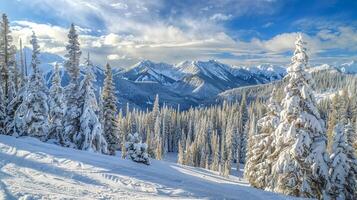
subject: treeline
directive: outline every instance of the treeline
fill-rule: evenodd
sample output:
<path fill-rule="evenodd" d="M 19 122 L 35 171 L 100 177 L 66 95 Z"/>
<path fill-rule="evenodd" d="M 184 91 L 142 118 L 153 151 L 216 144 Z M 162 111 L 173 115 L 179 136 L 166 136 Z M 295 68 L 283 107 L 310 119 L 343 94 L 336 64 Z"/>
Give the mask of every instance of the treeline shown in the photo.
<path fill-rule="evenodd" d="M 249 116 L 261 117 L 265 109 L 262 103 L 252 103 L 248 105 L 244 96 L 240 102 L 228 103 L 201 108 L 192 108 L 186 111 L 179 111 L 179 108 L 170 108 L 165 105 L 160 109 L 159 104 L 159 97 L 156 96 L 152 111 L 142 111 L 134 109 L 131 112 L 128 106 L 125 117 L 120 111 L 118 121 L 120 125 L 121 140 L 124 145 L 128 133 L 139 133 L 144 140 L 148 145 L 149 154 L 156 159 L 162 159 L 167 152 L 178 152 L 178 162 L 182 164 L 210 169 L 218 171 L 223 175 L 229 176 L 232 161 L 238 165 L 245 162 L 247 137 L 249 130 Z"/>
<path fill-rule="evenodd" d="M 67 147 L 107 154 L 114 155 L 120 143 L 119 136 L 119 128 L 117 120 L 117 116 L 118 112 L 116 106 L 117 100 L 114 94 L 114 86 L 112 78 L 112 70 L 109 64 L 106 65 L 104 85 L 102 92 L 99 96 L 99 103 L 95 94 L 93 84 L 95 77 L 92 70 L 93 67 L 90 60 L 89 53 L 86 59 L 85 75 L 83 79 L 80 79 L 80 71 L 79 66 L 82 53 L 80 49 L 79 37 L 73 24 L 71 26 L 68 35 L 68 42 L 66 46 L 67 52 L 64 66 L 70 78 L 69 84 L 63 88 L 61 85 L 61 79 L 58 65 L 55 66 L 55 71 L 51 81 L 51 86 L 49 89 L 45 83 L 43 75 L 39 68 L 40 60 L 39 61 L 40 48 L 34 32 L 30 42 L 32 46 L 31 73 L 27 74 L 27 67 L 24 61 L 22 46 L 20 44 L 20 58 L 18 62 L 15 58 L 16 50 L 11 33 L 7 16 L 3 13 L 0 25 L 0 69 L 1 73 L 0 78 L 0 134 L 10 135 L 18 137 L 23 136 L 28 136 L 35 137 L 42 141 L 46 141 Z"/>

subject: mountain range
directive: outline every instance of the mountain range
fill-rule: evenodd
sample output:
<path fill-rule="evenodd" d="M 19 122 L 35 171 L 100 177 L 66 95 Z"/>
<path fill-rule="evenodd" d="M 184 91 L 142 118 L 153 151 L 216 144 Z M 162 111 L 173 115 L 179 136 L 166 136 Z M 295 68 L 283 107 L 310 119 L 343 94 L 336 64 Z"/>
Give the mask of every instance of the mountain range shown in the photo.
<path fill-rule="evenodd" d="M 148 60 L 144 60 L 128 68 L 113 67 L 113 78 L 116 88 L 116 95 L 118 98 L 118 106 L 124 110 L 128 102 L 131 108 L 145 109 L 151 108 L 156 94 L 160 96 L 160 104 L 175 107 L 179 105 L 181 109 L 187 109 L 193 106 L 198 106 L 210 103 L 214 103 L 217 96 L 224 91 L 239 87 L 268 83 L 283 78 L 286 73 L 286 67 L 272 64 L 263 64 L 249 67 L 245 66 L 235 66 L 224 64 L 216 60 L 202 61 L 186 61 L 176 64 L 158 63 Z M 63 57 L 48 53 L 42 53 L 40 58 L 41 62 L 41 68 L 49 85 L 52 75 L 52 67 L 54 63 L 64 63 Z M 332 70 L 347 73 L 357 73 L 357 63 L 353 61 L 352 62 L 343 64 L 337 67 L 325 64 L 312 67 L 308 70 L 314 71 L 321 70 Z M 104 76 L 104 71 L 102 67 L 94 66 L 93 70 L 96 76 L 95 88 L 98 94 L 103 86 Z M 69 76 L 62 67 L 62 86 L 68 85 Z M 27 60 L 30 60 L 30 49 L 25 49 Z M 81 74 L 84 75 L 84 66 L 81 66 Z"/>

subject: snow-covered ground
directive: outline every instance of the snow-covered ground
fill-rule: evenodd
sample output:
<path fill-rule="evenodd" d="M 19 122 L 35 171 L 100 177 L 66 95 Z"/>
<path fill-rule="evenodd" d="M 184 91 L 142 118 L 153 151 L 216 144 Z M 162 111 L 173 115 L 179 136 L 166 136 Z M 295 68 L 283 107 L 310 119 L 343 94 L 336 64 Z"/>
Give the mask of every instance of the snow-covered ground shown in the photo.
<path fill-rule="evenodd" d="M 288 197 L 252 188 L 244 181 L 237 177 L 224 178 L 208 170 L 179 165 L 168 161 L 160 161 L 152 160 L 152 164 L 149 166 L 122 159 L 118 156 L 114 157 L 71 149 L 41 142 L 33 138 L 17 138 L 0 135 L 0 199 L 242 199 L 246 200 L 251 199 L 288 199 Z M 171 156 L 170 160 L 175 160 Z"/>

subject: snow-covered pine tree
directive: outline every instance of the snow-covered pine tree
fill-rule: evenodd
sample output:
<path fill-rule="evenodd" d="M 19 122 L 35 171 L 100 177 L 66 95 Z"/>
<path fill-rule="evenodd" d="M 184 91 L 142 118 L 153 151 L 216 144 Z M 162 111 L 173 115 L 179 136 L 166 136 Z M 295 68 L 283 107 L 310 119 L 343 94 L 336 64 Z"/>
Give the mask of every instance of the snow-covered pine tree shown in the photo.
<path fill-rule="evenodd" d="M 162 145 L 161 128 L 161 116 L 159 115 L 157 115 L 154 126 L 154 141 L 151 143 L 155 144 L 152 146 L 155 147 L 155 158 L 159 160 L 161 160 L 162 156 Z"/>
<path fill-rule="evenodd" d="M 271 177 L 270 178 L 272 168 L 273 160 L 271 160 L 271 155 L 275 146 L 272 145 L 273 141 L 273 133 L 278 125 L 280 120 L 279 117 L 280 107 L 275 98 L 276 96 L 276 89 L 274 88 L 267 107 L 268 111 L 264 117 L 258 120 L 257 127 L 257 135 L 251 136 L 252 142 L 252 149 L 249 149 L 248 154 L 248 160 L 246 166 L 247 173 L 248 179 L 253 186 L 259 188 L 265 189 L 269 184 Z"/>
<path fill-rule="evenodd" d="M 112 71 L 111 67 L 108 62 L 106 65 L 104 85 L 102 93 L 103 105 L 103 124 L 104 136 L 107 142 L 108 146 L 108 153 L 111 155 L 115 155 L 115 151 L 119 148 L 120 141 L 119 134 L 119 129 L 118 124 L 116 120 L 117 109 L 116 102 L 117 104 L 117 99 L 115 95 L 115 89 L 112 76 Z"/>
<path fill-rule="evenodd" d="M 49 104 L 49 124 L 50 126 L 48 135 L 47 140 L 50 142 L 64 146 L 65 144 L 65 139 L 63 133 L 63 126 L 64 106 L 64 102 L 63 89 L 61 86 L 61 82 L 60 71 L 58 63 L 56 63 L 54 70 L 54 72 L 52 78 L 52 84 L 50 90 L 49 97 L 50 95 Z"/>
<path fill-rule="evenodd" d="M 296 49 L 292 58 L 292 62 L 288 69 L 288 75 L 289 81 L 285 89 L 286 95 L 282 102 L 283 109 L 280 115 L 281 121 L 276 131 L 275 135 L 283 139 L 277 139 L 284 142 L 284 149 L 281 149 L 279 157 L 273 168 L 277 178 L 277 182 L 274 190 L 280 193 L 302 197 L 324 198 L 326 184 L 328 183 L 328 167 L 327 165 L 328 159 L 326 151 L 326 134 L 324 124 L 316 107 L 316 103 L 312 91 L 311 86 L 312 82 L 311 75 L 305 71 L 308 61 L 308 57 L 306 53 L 305 43 L 302 39 L 301 33 L 299 34 L 295 43 Z"/>
<path fill-rule="evenodd" d="M 21 80 L 20 87 L 21 87 L 25 86 L 23 85 L 27 83 L 25 80 L 25 65 L 24 61 L 23 48 L 22 41 L 21 37 L 19 43 L 20 49 L 19 48 L 20 54 L 20 58 L 21 74 L 20 72 L 21 76 Z"/>
<path fill-rule="evenodd" d="M 354 154 L 354 150 L 352 146 L 349 142 L 349 139 L 353 133 L 352 127 L 350 125 L 346 125 L 346 129 L 342 123 L 338 123 L 335 127 L 334 132 L 334 140 L 332 148 L 332 153 L 330 158 L 331 162 L 330 173 L 331 186 L 329 192 L 333 200 L 334 199 L 356 199 L 357 176 L 357 162 L 356 157 Z"/>
<path fill-rule="evenodd" d="M 92 70 L 92 65 L 90 61 L 89 54 L 88 54 L 86 70 L 85 76 L 81 83 L 80 89 L 80 93 L 84 100 L 83 106 L 81 110 L 82 110 L 82 114 L 80 118 L 80 131 L 76 134 L 75 139 L 75 143 L 79 149 L 106 154 L 108 150 L 107 143 L 105 137 L 103 136 L 103 132 L 101 123 L 100 123 L 98 114 L 99 112 L 99 108 L 97 104 L 97 100 L 95 94 L 94 95 L 93 81 L 95 81 L 95 77 Z"/>
<path fill-rule="evenodd" d="M 3 97 L 5 108 L 6 118 L 5 116 L 4 126 L 5 134 L 9 135 L 13 135 L 15 131 L 15 122 L 14 120 L 15 112 L 19 104 L 16 100 L 16 90 L 14 82 L 16 72 L 15 71 L 16 59 L 15 61 L 16 48 L 13 44 L 13 39 L 11 35 L 11 31 L 9 25 L 9 21 L 6 14 L 2 14 L 2 19 L 0 23 L 0 73 L 1 85 L 3 92 L 4 97 Z"/>
<path fill-rule="evenodd" d="M 146 143 L 142 143 L 141 139 L 138 133 L 133 133 L 135 134 L 129 134 L 128 137 L 128 141 L 126 144 L 126 150 L 127 154 L 133 161 L 143 163 L 147 165 L 150 165 L 150 162 L 149 157 L 147 151 L 147 145 Z"/>
<path fill-rule="evenodd" d="M 231 169 L 231 165 L 233 157 L 232 152 L 233 154 L 233 148 L 232 150 L 233 144 L 233 137 L 234 133 L 233 120 L 233 116 L 231 115 L 228 119 L 226 131 L 225 142 L 224 162 L 224 170 L 223 175 L 227 177 L 230 175 Z"/>
<path fill-rule="evenodd" d="M 239 144 L 239 153 L 237 154 L 239 157 L 239 162 L 241 163 L 245 163 L 247 139 L 248 139 L 247 136 L 249 125 L 248 121 L 249 119 L 249 115 L 247 107 L 247 104 L 246 93 L 243 93 L 240 104 L 239 111 L 240 126 L 239 127 L 239 133 L 241 133 L 241 137 L 237 137 L 240 139 Z"/>
<path fill-rule="evenodd" d="M 10 102 L 7 100 L 9 93 L 8 95 L 10 85 L 9 81 L 10 82 L 9 78 L 11 71 L 10 73 L 10 69 L 15 63 L 15 57 L 16 49 L 14 45 L 12 44 L 13 40 L 12 36 L 11 35 L 11 31 L 9 25 L 9 21 L 6 14 L 2 14 L 2 19 L 0 23 L 0 36 L 1 34 L 0 41 L 0 69 L 1 77 L 0 79 L 2 80 L 1 84 L 5 98 L 6 102 Z"/>
<path fill-rule="evenodd" d="M 249 123 L 249 130 L 247 134 L 246 133 L 247 140 L 247 144 L 246 151 L 247 149 L 246 156 L 246 160 L 244 172 L 244 177 L 250 182 L 252 186 L 257 187 L 255 183 L 256 179 L 258 178 L 258 174 L 256 173 L 255 168 L 258 163 L 257 159 L 255 156 L 256 149 L 258 145 L 258 140 L 256 140 L 256 136 L 257 132 L 256 127 L 256 119 L 254 115 L 254 113 L 250 118 L 250 120 L 246 122 Z"/>
<path fill-rule="evenodd" d="M 66 56 L 68 60 L 65 62 L 65 67 L 69 75 L 70 79 L 69 85 L 66 86 L 65 91 L 66 108 L 63 122 L 64 128 L 64 133 L 66 146 L 75 147 L 74 143 L 75 139 L 75 135 L 80 131 L 80 121 L 81 111 L 80 107 L 84 103 L 80 101 L 83 99 L 79 94 L 80 79 L 79 74 L 80 71 L 79 64 L 81 54 L 79 40 L 74 24 L 71 24 L 70 30 L 68 36 L 68 43 L 66 47 L 67 52 Z"/>
<path fill-rule="evenodd" d="M 24 134 L 29 136 L 36 137 L 43 141 L 46 139 L 48 131 L 48 98 L 47 93 L 48 93 L 43 76 L 39 69 L 40 62 L 38 57 L 40 52 L 39 47 L 35 33 L 34 32 L 32 36 L 31 43 L 33 48 L 32 55 L 32 60 L 31 64 L 33 72 L 29 80 L 27 94 L 19 108 L 25 112 L 23 119 L 23 129 L 25 132 Z"/>
<path fill-rule="evenodd" d="M 5 128 L 6 111 L 5 96 L 3 92 L 3 90 L 1 86 L 0 87 L 0 134 L 5 134 L 6 129 Z M 0 78 L 0 85 L 2 84 Z"/>
<path fill-rule="evenodd" d="M 245 163 L 246 161 L 247 152 L 248 144 L 249 133 L 250 127 L 250 125 L 249 118 L 246 122 L 245 120 L 244 128 L 240 138 L 240 140 L 241 138 L 240 143 L 241 141 L 240 146 L 239 154 L 240 158 L 240 163 Z"/>
<path fill-rule="evenodd" d="M 178 161 L 176 161 L 180 164 L 184 164 L 184 152 L 183 147 L 181 143 L 181 139 L 179 142 L 178 157 Z"/>

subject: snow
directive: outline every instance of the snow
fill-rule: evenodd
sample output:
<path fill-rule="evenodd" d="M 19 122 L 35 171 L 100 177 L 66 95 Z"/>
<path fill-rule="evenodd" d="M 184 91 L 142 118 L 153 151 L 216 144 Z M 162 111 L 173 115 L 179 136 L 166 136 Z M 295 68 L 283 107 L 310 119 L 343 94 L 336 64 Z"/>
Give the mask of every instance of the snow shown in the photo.
<path fill-rule="evenodd" d="M 176 65 L 175 66 L 176 69 L 185 74 L 189 74 L 194 75 L 201 73 L 211 78 L 219 78 L 219 79 L 228 81 L 229 80 L 229 76 L 233 76 L 230 72 L 232 68 L 228 65 L 223 64 L 215 60 L 210 60 L 208 61 L 188 61 L 182 62 Z"/>
<path fill-rule="evenodd" d="M 342 72 L 347 73 L 353 74 L 357 73 L 357 62 L 353 60 L 352 61 L 345 63 L 341 64 L 339 67 L 339 68 Z"/>
<path fill-rule="evenodd" d="M 253 74 L 261 75 L 271 79 L 271 81 L 283 78 L 285 76 L 286 72 L 286 67 L 266 63 L 255 66 L 243 66 L 235 67 L 233 73 L 233 74 L 240 73 L 240 70 L 238 69 L 243 69 L 248 71 L 252 73 Z"/>
<path fill-rule="evenodd" d="M 292 198 L 256 189 L 248 186 L 246 182 L 237 177 L 224 178 L 215 173 L 208 170 L 180 165 L 164 161 L 153 160 L 150 166 L 121 159 L 120 155 L 115 157 L 67 148 L 41 142 L 34 138 L 16 138 L 0 134 L 0 199 L 71 199 L 75 198 L 86 199 L 208 199 L 269 199 L 288 199 Z"/>

